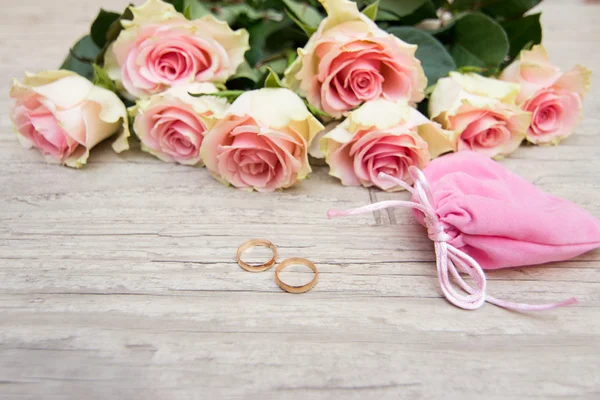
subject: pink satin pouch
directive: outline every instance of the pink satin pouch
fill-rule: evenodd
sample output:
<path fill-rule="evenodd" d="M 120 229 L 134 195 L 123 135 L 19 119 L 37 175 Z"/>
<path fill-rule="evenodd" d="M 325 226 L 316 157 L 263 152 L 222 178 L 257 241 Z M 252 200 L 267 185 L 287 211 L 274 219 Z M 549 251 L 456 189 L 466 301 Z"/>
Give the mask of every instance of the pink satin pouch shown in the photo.
<path fill-rule="evenodd" d="M 477 153 L 465 151 L 437 158 L 422 171 L 410 166 L 410 172 L 415 184 L 411 187 L 397 178 L 383 174 L 379 177 L 404 188 L 414 194 L 411 201 L 386 201 L 347 211 L 329 211 L 329 217 L 354 215 L 391 207 L 401 207 L 412 208 L 418 221 L 427 228 L 427 234 L 434 243 L 437 270 L 441 289 L 448 301 L 457 306 L 466 309 L 477 309 L 486 301 L 505 308 L 522 311 L 541 311 L 575 303 L 575 298 L 556 303 L 535 305 L 511 302 L 495 298 L 486 293 L 487 283 L 484 270 L 531 265 L 566 260 L 593 249 L 600 247 L 600 221 L 574 203 L 548 194 L 489 158 Z M 467 275 L 475 284 L 471 286 L 462 278 Z"/>
<path fill-rule="evenodd" d="M 600 221 L 572 202 L 548 194 L 529 182 L 505 168 L 501 164 L 475 152 L 460 152 L 435 159 L 423 172 L 430 186 L 433 198 L 433 206 L 444 229 L 453 238 L 447 242 L 475 259 L 483 269 L 493 269 L 540 264 L 565 260 L 572 258 L 600 246 Z M 423 213 L 415 210 L 415 216 L 424 225 Z"/>

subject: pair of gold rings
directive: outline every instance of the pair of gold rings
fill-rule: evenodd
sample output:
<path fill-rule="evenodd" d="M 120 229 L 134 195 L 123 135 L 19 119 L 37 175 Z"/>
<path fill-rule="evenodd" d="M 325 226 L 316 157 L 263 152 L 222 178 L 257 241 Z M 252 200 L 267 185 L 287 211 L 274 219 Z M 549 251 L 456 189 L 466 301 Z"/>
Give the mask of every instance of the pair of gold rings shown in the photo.
<path fill-rule="evenodd" d="M 309 260 L 302 258 L 288 258 L 279 263 L 275 271 L 275 278 L 276 282 L 280 288 L 288 292 L 297 294 L 306 292 L 310 290 L 316 285 L 319 273 L 314 263 Z M 249 272 L 262 272 L 271 268 L 276 262 L 278 254 L 276 246 L 269 241 L 261 239 L 252 239 L 242 244 L 238 249 L 236 259 L 240 267 Z M 291 265 L 298 265 L 298 264 L 306 266 L 314 272 L 314 278 L 308 283 L 301 286 L 294 286 L 284 283 L 280 278 L 279 274 L 287 267 Z M 241 257 L 244 251 L 257 246 L 270 248 L 273 254 L 271 259 L 265 263 L 258 265 L 251 265 L 243 261 Z"/>

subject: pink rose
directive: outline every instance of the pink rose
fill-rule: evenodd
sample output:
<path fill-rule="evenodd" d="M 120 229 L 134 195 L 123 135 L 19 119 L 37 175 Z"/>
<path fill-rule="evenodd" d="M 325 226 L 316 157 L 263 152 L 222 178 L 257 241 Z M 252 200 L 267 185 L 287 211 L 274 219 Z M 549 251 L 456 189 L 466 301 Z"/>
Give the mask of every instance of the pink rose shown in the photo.
<path fill-rule="evenodd" d="M 487 108 L 482 108 L 463 106 L 456 115 L 448 116 L 449 122 L 446 128 L 461 133 L 457 136 L 456 151 L 470 150 L 485 154 L 490 157 L 501 157 L 511 153 L 519 147 L 524 137 L 524 130 L 530 118 L 509 106 L 501 104 L 497 104 Z"/>
<path fill-rule="evenodd" d="M 382 97 L 391 100 L 403 99 L 416 103 L 423 99 L 427 80 L 419 60 L 414 57 L 417 46 L 408 44 L 381 29 L 357 9 L 356 3 L 346 0 L 325 0 L 323 3 L 328 13 L 328 17 L 322 21 L 316 33 L 312 35 L 306 46 L 298 51 L 299 56 L 285 73 L 286 84 L 291 88 L 307 98 L 310 103 L 333 117 L 338 118 L 365 102 Z"/>
<path fill-rule="evenodd" d="M 572 133 L 581 116 L 583 98 L 589 89 L 591 72 L 584 67 L 577 66 L 567 73 L 562 73 L 559 68 L 551 64 L 546 50 L 541 46 L 535 46 L 529 51 L 522 51 L 519 59 L 515 61 L 502 72 L 500 79 L 521 84 L 517 102 L 524 110 L 532 113 L 532 121 L 527 133 L 527 140 L 536 144 L 552 143 L 557 144 Z"/>
<path fill-rule="evenodd" d="M 226 23 L 209 15 L 190 22 L 171 5 L 160 0 L 149 0 L 141 7 L 131 7 L 134 17 L 132 21 L 122 21 L 123 30 L 115 42 L 109 48 L 105 57 L 105 67 L 112 79 L 116 81 L 123 94 L 130 99 L 141 98 L 163 91 L 171 86 L 196 82 L 224 82 L 235 73 L 238 67 L 244 60 L 244 53 L 248 48 L 248 33 L 244 30 L 233 31 Z"/>
<path fill-rule="evenodd" d="M 19 139 L 27 148 L 35 147 L 43 154 L 48 162 L 64 164 L 68 166 L 78 168 L 87 162 L 90 150 L 97 144 L 120 130 L 121 134 L 112 147 L 119 152 L 128 148 L 127 139 L 129 135 L 127 113 L 124 105 L 116 94 L 108 90 L 95 86 L 88 80 L 70 71 L 61 70 L 57 71 L 46 71 L 36 74 L 26 74 L 22 84 L 15 79 L 9 95 L 16 100 L 11 116 Z"/>
<path fill-rule="evenodd" d="M 572 133 L 581 116 L 582 102 L 582 96 L 575 92 L 570 92 L 553 88 L 548 88 L 539 91 L 522 105 L 523 109 L 532 113 L 532 121 L 527 133 L 527 140 L 532 143 L 537 144 L 541 144 L 550 143 L 557 144 Z"/>
<path fill-rule="evenodd" d="M 514 103 L 519 89 L 517 85 L 473 74 L 450 73 L 450 76 L 439 80 L 431 96 L 429 106 L 429 112 L 432 119 L 440 123 L 444 129 L 454 131 L 454 146 L 456 151 L 470 150 L 482 153 L 490 157 L 499 158 L 509 154 L 516 150 L 525 138 L 525 134 L 531 120 L 530 113 L 523 111 Z"/>
<path fill-rule="evenodd" d="M 286 188 L 305 178 L 311 171 L 308 161 L 307 149 L 310 142 L 323 127 L 308 110 L 302 100 L 294 93 L 286 89 L 261 89 L 243 93 L 230 107 L 225 117 L 219 120 L 204 138 L 201 149 L 201 154 L 206 166 L 213 176 L 226 184 L 230 184 L 238 188 L 245 188 L 265 192 Z"/>
<path fill-rule="evenodd" d="M 402 190 L 398 186 L 379 178 L 379 173 L 385 173 L 412 185 L 413 181 L 407 169 L 413 165 L 422 169 L 429 163 L 430 159 L 444 152 L 452 150 L 451 134 L 442 130 L 438 124 L 432 122 L 407 104 L 380 99 L 368 102 L 349 114 L 347 119 L 320 139 L 322 150 L 330 167 L 330 175 L 339 178 L 345 186 L 374 186 L 387 191 Z"/>
<path fill-rule="evenodd" d="M 144 100 L 140 100 L 132 111 L 134 115 L 134 131 L 141 141 L 142 150 L 154 155 L 165 162 L 176 162 L 186 165 L 201 165 L 200 148 L 206 132 L 213 126 L 216 119 L 223 116 L 228 106 L 226 99 L 208 96 L 194 97 L 188 93 L 214 93 L 218 91 L 214 85 L 207 83 L 195 83 L 185 86 L 178 86 Z"/>

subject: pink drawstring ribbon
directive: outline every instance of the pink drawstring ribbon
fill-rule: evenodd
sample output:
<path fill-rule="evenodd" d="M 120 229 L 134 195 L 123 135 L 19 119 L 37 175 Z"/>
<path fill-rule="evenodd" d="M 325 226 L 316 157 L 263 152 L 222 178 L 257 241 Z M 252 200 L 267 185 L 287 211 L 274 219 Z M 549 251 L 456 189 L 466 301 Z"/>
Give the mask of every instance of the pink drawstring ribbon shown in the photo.
<path fill-rule="evenodd" d="M 379 173 L 379 178 L 395 183 L 413 194 L 414 201 L 384 201 L 347 211 L 331 210 L 327 213 L 329 218 L 362 214 L 392 207 L 405 207 L 420 210 L 424 215 L 429 238 L 435 243 L 436 262 L 439 281 L 442 291 L 449 302 L 460 308 L 471 310 L 481 307 L 486 301 L 503 308 L 519 311 L 543 311 L 577 303 L 577 298 L 571 298 L 557 303 L 534 305 L 505 301 L 486 294 L 487 283 L 485 273 L 477 261 L 447 242 L 453 238 L 446 233 L 432 205 L 433 201 L 431 190 L 425 176 L 418 168 L 411 166 L 409 172 L 414 181 L 414 188 L 399 179 L 383 173 Z M 473 279 L 475 287 L 471 286 L 460 276 L 460 272 L 467 274 Z M 451 283 L 450 275 L 458 285 L 466 294 L 457 292 Z"/>

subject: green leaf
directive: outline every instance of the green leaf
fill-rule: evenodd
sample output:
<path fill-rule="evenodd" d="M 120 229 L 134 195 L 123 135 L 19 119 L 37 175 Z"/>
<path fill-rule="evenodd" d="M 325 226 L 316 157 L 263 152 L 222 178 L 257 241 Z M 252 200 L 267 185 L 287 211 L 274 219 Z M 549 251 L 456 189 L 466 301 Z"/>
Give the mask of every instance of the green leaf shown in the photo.
<path fill-rule="evenodd" d="M 304 23 L 287 10 L 286 9 L 286 13 L 291 20 L 294 21 L 295 24 L 302 29 L 308 37 L 312 36 L 317 29 L 317 27 L 310 26 Z"/>
<path fill-rule="evenodd" d="M 291 0 L 282 0 L 286 8 L 301 20 L 310 26 L 314 26 L 316 27 L 320 24 L 324 17 L 313 7 L 309 3 L 305 1 L 304 2 Z"/>
<path fill-rule="evenodd" d="M 217 8 L 216 13 L 217 18 L 227 22 L 230 26 L 235 25 L 238 20 L 242 17 L 244 17 L 250 22 L 259 20 L 266 16 L 265 14 L 246 4 L 232 4 L 234 5 L 221 6 Z"/>
<path fill-rule="evenodd" d="M 189 20 L 193 20 L 198 19 L 206 15 L 210 14 L 210 10 L 204 6 L 200 0 L 184 0 L 184 16 Z"/>
<path fill-rule="evenodd" d="M 507 19 L 518 18 L 526 12 L 540 3 L 543 0 L 454 0 L 450 9 L 454 11 L 463 11 L 467 10 L 471 11 L 480 10 L 494 17 L 499 17 Z"/>
<path fill-rule="evenodd" d="M 495 21 L 486 15 L 479 13 L 467 13 L 457 18 L 451 29 L 453 41 L 450 48 L 450 52 L 455 62 L 458 67 L 467 66 L 483 67 L 489 69 L 497 68 L 504 60 L 508 53 L 509 49 L 509 44 L 507 36 L 503 28 Z"/>
<path fill-rule="evenodd" d="M 471 66 L 463 66 L 458 68 L 457 67 L 457 72 L 462 73 L 460 74 L 474 73 L 481 74 L 485 73 L 486 69 L 481 67 Z"/>
<path fill-rule="evenodd" d="M 221 92 L 213 93 L 194 93 L 188 92 L 189 95 L 193 97 L 197 97 L 208 96 L 214 97 L 225 98 L 231 101 L 233 101 L 234 100 L 245 92 L 244 90 L 226 90 Z"/>
<path fill-rule="evenodd" d="M 305 98 L 304 100 L 305 104 L 310 112 L 314 115 L 323 119 L 327 119 L 328 120 L 333 118 L 328 114 L 309 103 Z"/>
<path fill-rule="evenodd" d="M 267 67 L 268 74 L 265 80 L 264 87 L 267 88 L 281 88 L 285 87 L 277 74 L 269 67 Z"/>
<path fill-rule="evenodd" d="M 448 4 L 448 1 L 446 0 L 432 0 L 432 2 L 436 8 L 440 8 Z"/>
<path fill-rule="evenodd" d="M 248 31 L 250 36 L 250 49 L 246 54 L 246 58 L 250 64 L 259 67 L 264 65 L 268 65 L 272 66 L 272 61 L 282 58 L 295 56 L 297 48 L 302 47 L 306 44 L 306 36 L 295 24 L 291 19 L 286 17 L 281 22 L 277 22 L 268 20 L 262 20 L 253 24 L 248 27 Z"/>
<path fill-rule="evenodd" d="M 313 7 L 307 3 L 303 3 L 292 0 L 281 0 L 285 6 L 285 10 L 289 17 L 309 36 L 316 31 L 318 26 L 324 17 Z"/>
<path fill-rule="evenodd" d="M 441 43 L 430 34 L 420 29 L 409 27 L 392 27 L 387 30 L 405 42 L 418 45 L 415 56 L 420 60 L 428 80 L 429 85 L 435 84 L 439 78 L 446 76 L 450 72 L 456 69 L 456 65 L 452 57 Z"/>
<path fill-rule="evenodd" d="M 95 60 L 97 64 L 102 65 L 104 64 L 104 56 L 110 44 L 117 39 L 120 33 L 123 29 L 121 23 L 124 20 L 129 20 L 133 19 L 133 14 L 130 8 L 134 5 L 130 4 L 124 11 L 119 18 L 114 21 L 108 28 L 106 32 L 106 42 L 102 49 L 97 56 Z"/>
<path fill-rule="evenodd" d="M 403 17 L 411 14 L 424 4 L 428 0 L 380 0 L 379 5 L 379 10 L 383 10 L 391 13 L 399 17 Z"/>
<path fill-rule="evenodd" d="M 302 29 L 308 37 L 312 36 L 316 31 L 317 27 L 310 26 L 304 23 L 287 10 L 286 9 L 286 13 L 291 20 L 294 21 L 295 24 Z"/>
<path fill-rule="evenodd" d="M 275 73 L 279 75 L 283 75 L 288 66 L 289 66 L 287 57 L 281 57 L 283 58 L 279 58 L 271 60 L 261 65 L 261 66 L 259 70 L 264 73 L 266 69 L 267 68 L 268 68 L 272 69 Z"/>
<path fill-rule="evenodd" d="M 538 13 L 515 20 L 506 21 L 501 24 L 507 33 L 510 44 L 510 48 L 509 57 L 512 59 L 518 56 L 521 50 L 530 44 L 540 44 L 542 41 L 542 27 L 540 21 L 541 14 Z"/>
<path fill-rule="evenodd" d="M 177 12 L 183 13 L 185 10 L 185 0 L 163 0 L 167 3 L 169 3 L 173 5 Z"/>
<path fill-rule="evenodd" d="M 272 34 L 282 29 L 282 24 L 272 21 L 261 21 L 248 27 L 250 50 L 246 53 L 246 57 L 250 65 L 254 65 L 264 58 L 264 57 L 269 55 L 265 49 L 267 38 Z M 293 22 L 286 20 L 291 24 Z"/>
<path fill-rule="evenodd" d="M 94 74 L 93 66 L 92 65 L 101 50 L 94 42 L 90 35 L 86 35 L 77 42 L 70 51 L 69 55 L 64 60 L 60 68 L 75 72 L 91 80 Z"/>
<path fill-rule="evenodd" d="M 107 44 L 115 40 L 116 40 L 123 28 L 122 29 L 121 21 L 126 20 L 133 20 L 133 14 L 131 10 L 132 4 L 129 4 L 121 16 L 111 24 L 108 30 L 106 35 L 107 39 Z"/>
<path fill-rule="evenodd" d="M 96 64 L 93 64 L 93 77 L 92 82 L 97 86 L 102 87 L 111 91 L 116 92 L 116 88 L 114 83 L 105 70 L 101 67 Z"/>
<path fill-rule="evenodd" d="M 285 50 L 268 58 L 262 60 L 254 66 L 263 75 L 268 73 L 268 68 L 272 69 L 275 73 L 279 75 L 283 75 L 285 71 L 289 66 L 292 63 L 289 61 L 294 59 L 296 54 L 292 49 L 285 49 Z"/>
<path fill-rule="evenodd" d="M 286 69 L 293 64 L 296 59 L 297 59 L 298 55 L 296 51 L 291 51 L 288 53 Z"/>
<path fill-rule="evenodd" d="M 496 0 L 497 1 L 490 1 L 489 4 L 484 7 L 483 11 L 490 15 L 497 17 L 502 17 L 506 19 L 511 19 L 520 17 L 529 10 L 539 4 L 543 0 L 504 0 L 500 1 Z"/>
<path fill-rule="evenodd" d="M 422 5 L 409 15 L 399 18 L 397 24 L 402 25 L 415 25 L 426 19 L 438 19 L 437 12 L 437 8 L 434 4 L 432 0 L 426 0 Z"/>
<path fill-rule="evenodd" d="M 229 78 L 229 80 L 240 79 L 248 79 L 254 83 L 258 82 L 261 78 L 262 74 L 254 68 L 251 67 L 248 62 L 244 61 L 238 68 L 235 74 Z"/>
<path fill-rule="evenodd" d="M 451 4 L 450 9 L 454 11 L 458 11 L 473 10 L 480 8 L 487 3 L 495 0 L 454 0 Z"/>
<path fill-rule="evenodd" d="M 108 40 L 107 35 L 109 29 L 112 24 L 119 19 L 121 15 L 115 12 L 111 12 L 101 9 L 99 13 L 94 21 L 91 26 L 90 30 L 90 34 L 94 42 L 97 46 L 101 48 L 105 46 Z"/>
<path fill-rule="evenodd" d="M 362 11 L 362 13 L 372 20 L 375 21 L 377 18 L 378 8 L 379 4 L 379 0 L 376 0 L 375 2 L 369 5 L 365 8 Z"/>
<path fill-rule="evenodd" d="M 399 20 L 398 16 L 388 11 L 378 8 L 377 18 L 377 22 L 384 22 L 388 21 L 390 22 Z"/>

